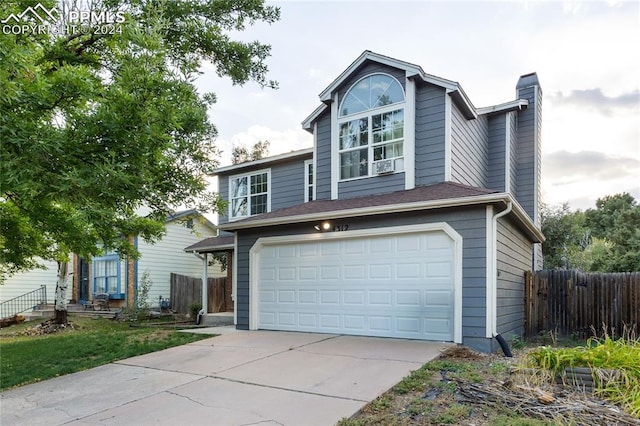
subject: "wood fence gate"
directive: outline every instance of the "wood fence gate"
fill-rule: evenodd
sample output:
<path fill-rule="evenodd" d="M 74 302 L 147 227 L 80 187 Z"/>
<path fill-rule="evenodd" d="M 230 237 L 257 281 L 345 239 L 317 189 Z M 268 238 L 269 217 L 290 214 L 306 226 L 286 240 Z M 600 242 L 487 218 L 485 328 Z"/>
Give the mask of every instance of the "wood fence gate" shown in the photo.
<path fill-rule="evenodd" d="M 172 273 L 170 279 L 170 306 L 173 311 L 183 314 L 188 314 L 190 305 L 194 302 L 201 303 L 202 299 L 202 279 L 185 276 Z M 207 308 L 207 312 L 212 313 L 233 311 L 233 303 L 231 299 L 231 290 L 230 283 L 227 283 L 227 278 L 208 278 L 207 287 L 208 304 Z"/>
<path fill-rule="evenodd" d="M 542 270 L 544 271 L 527 272 L 525 278 L 525 336 L 533 336 L 543 331 L 554 331 L 560 335 L 567 336 L 575 333 L 581 335 L 590 335 L 593 327 L 599 332 L 606 329 L 608 333 L 620 336 L 625 328 L 635 328 L 635 332 L 640 332 L 640 272 L 626 273 L 583 273 L 571 270 Z"/>

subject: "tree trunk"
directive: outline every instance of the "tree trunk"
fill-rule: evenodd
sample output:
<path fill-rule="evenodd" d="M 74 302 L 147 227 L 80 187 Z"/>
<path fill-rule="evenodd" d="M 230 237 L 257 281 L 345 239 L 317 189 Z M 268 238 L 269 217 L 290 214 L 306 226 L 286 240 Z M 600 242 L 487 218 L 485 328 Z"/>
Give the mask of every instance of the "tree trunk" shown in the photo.
<path fill-rule="evenodd" d="M 55 315 L 54 322 L 58 324 L 68 325 L 67 312 L 67 285 L 69 273 L 69 264 L 67 260 L 63 262 L 58 262 L 58 272 L 56 289 L 55 294 Z"/>

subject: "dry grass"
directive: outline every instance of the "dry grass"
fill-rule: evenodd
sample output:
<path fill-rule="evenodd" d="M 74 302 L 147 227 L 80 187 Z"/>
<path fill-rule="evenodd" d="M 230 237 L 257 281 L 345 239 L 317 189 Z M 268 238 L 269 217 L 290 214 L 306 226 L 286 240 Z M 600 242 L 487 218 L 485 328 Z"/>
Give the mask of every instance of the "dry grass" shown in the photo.
<path fill-rule="evenodd" d="M 556 384 L 552 375 L 524 369 L 522 361 L 528 351 L 514 350 L 514 358 L 506 358 L 499 355 L 479 353 L 462 346 L 453 346 L 444 351 L 438 359 L 426 364 L 406 377 L 392 389 L 364 407 L 362 411 L 350 419 L 343 419 L 338 426 L 382 425 L 387 426 L 428 425 L 525 426 L 560 425 L 640 425 L 640 421 L 628 415 L 618 408 L 593 395 Z"/>

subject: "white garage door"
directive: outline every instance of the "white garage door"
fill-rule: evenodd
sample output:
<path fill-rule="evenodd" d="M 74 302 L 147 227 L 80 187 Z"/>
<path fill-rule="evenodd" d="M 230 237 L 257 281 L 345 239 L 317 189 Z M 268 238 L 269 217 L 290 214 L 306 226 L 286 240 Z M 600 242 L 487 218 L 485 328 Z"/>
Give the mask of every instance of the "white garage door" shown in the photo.
<path fill-rule="evenodd" d="M 454 292 L 455 256 L 454 241 L 443 231 L 431 231 L 391 236 L 336 238 L 319 241 L 265 245 L 257 254 L 258 275 L 257 280 L 258 308 L 257 317 L 259 329 L 302 331 L 447 341 L 454 341 Z"/>

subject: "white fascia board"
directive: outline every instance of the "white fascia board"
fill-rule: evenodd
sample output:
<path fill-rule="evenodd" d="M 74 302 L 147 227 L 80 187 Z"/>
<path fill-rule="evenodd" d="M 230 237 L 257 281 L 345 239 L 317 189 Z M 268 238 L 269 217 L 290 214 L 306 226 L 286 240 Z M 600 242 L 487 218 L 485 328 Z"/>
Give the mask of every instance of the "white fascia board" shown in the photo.
<path fill-rule="evenodd" d="M 321 101 L 326 102 L 331 101 L 333 91 L 338 87 L 363 63 L 367 60 L 369 60 L 386 65 L 400 69 L 405 70 L 407 76 L 420 75 L 424 74 L 419 66 L 375 53 L 370 51 L 365 51 L 326 88 L 319 96 Z"/>
<path fill-rule="evenodd" d="M 313 154 L 315 148 L 311 147 L 300 150 L 293 151 L 257 160 L 234 165 L 227 166 L 219 168 L 214 171 L 213 176 L 232 171 L 240 170 L 245 168 L 263 165 L 267 165 L 268 163 L 275 162 L 300 156 L 305 156 L 309 154 Z"/>
<path fill-rule="evenodd" d="M 465 118 L 470 119 L 477 119 L 478 115 L 476 109 L 460 86 L 459 85 L 454 89 L 447 89 L 447 92 L 460 108 Z"/>
<path fill-rule="evenodd" d="M 328 105 L 323 103 L 318 107 L 306 118 L 301 123 L 304 130 L 310 132 L 314 129 L 312 129 L 312 125 L 315 121 L 328 107 Z"/>
<path fill-rule="evenodd" d="M 226 245 L 221 245 L 207 246 L 199 248 L 195 250 L 191 250 L 187 251 L 185 249 L 185 252 L 192 253 L 210 253 L 216 251 L 221 251 L 232 250 L 235 248 L 234 244 L 224 244 Z"/>
<path fill-rule="evenodd" d="M 479 108 L 478 107 L 477 112 L 480 115 L 495 113 L 504 112 L 516 111 L 528 108 L 528 100 L 524 99 L 518 99 L 516 100 L 492 106 Z"/>

